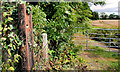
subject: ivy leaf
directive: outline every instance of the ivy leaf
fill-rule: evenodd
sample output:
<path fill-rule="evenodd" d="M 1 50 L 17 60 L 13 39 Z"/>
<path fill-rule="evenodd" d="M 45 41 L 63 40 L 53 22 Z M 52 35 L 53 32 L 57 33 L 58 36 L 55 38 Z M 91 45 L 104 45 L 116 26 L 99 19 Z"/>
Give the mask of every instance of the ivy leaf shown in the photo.
<path fill-rule="evenodd" d="M 12 67 L 11 67 L 7 70 L 11 70 L 13 71 L 16 70 Z"/>
<path fill-rule="evenodd" d="M 11 43 L 7 46 L 12 47 L 12 43 Z"/>
<path fill-rule="evenodd" d="M 19 46 L 23 43 L 19 42 L 18 45 Z"/>
<path fill-rule="evenodd" d="M 11 21 L 14 19 L 10 17 L 9 18 L 8 16 L 8 20 Z"/>
<path fill-rule="evenodd" d="M 14 58 L 15 62 L 19 63 L 20 62 L 16 59 L 18 58 Z"/>
<path fill-rule="evenodd" d="M 8 19 L 5 19 L 5 23 L 9 22 L 8 21 Z"/>
<path fill-rule="evenodd" d="M 15 44 L 16 42 L 18 44 L 17 40 L 15 40 Z"/>
<path fill-rule="evenodd" d="M 14 46 L 13 44 L 13 48 L 16 50 L 15 44 Z"/>
<path fill-rule="evenodd" d="M 8 53 L 11 57 L 11 52 L 10 51 L 12 50 L 8 49 Z"/>
<path fill-rule="evenodd" d="M 10 59 L 8 59 L 7 62 L 12 62 L 12 60 Z"/>
<path fill-rule="evenodd" d="M 8 15 L 7 12 L 3 12 L 3 17 L 6 17 Z"/>

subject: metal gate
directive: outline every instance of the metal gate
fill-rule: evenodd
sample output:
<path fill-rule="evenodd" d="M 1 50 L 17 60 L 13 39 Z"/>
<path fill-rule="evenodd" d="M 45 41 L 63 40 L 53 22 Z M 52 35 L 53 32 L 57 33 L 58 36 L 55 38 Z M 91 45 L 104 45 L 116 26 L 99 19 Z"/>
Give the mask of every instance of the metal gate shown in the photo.
<path fill-rule="evenodd" d="M 74 32 L 74 36 L 72 36 L 78 39 L 74 39 L 74 42 L 77 42 L 77 46 L 79 44 L 80 46 L 80 44 L 86 48 L 81 50 L 89 50 L 89 46 L 96 46 L 105 48 L 109 48 L 108 52 L 109 51 L 110 51 L 111 48 L 115 48 L 120 49 L 119 45 L 120 47 L 120 41 L 119 43 L 120 39 L 119 37 L 120 35 L 119 33 L 120 29 L 102 29 L 95 28 L 91 29 L 87 29 L 84 31 L 78 31 Z M 75 29 L 81 30 L 79 29 L 84 30 L 84 28 L 82 27 L 75 27 Z M 100 32 L 101 31 L 103 32 Z"/>

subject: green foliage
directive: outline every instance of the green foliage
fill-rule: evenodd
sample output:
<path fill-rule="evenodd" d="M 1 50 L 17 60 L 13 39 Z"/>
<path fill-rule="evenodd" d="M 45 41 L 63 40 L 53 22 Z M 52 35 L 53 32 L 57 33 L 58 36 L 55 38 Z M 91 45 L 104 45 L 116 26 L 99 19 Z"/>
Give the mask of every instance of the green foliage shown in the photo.
<path fill-rule="evenodd" d="M 120 64 L 119 66 L 120 62 L 119 60 L 115 62 L 114 61 L 110 61 L 109 65 L 110 63 L 110 65 L 108 69 L 109 70 L 114 70 L 119 71 L 120 69 Z"/>
<path fill-rule="evenodd" d="M 107 67 L 105 70 L 118 70 L 119 71 L 119 68 L 120 67 L 119 64 L 120 64 L 120 61 L 119 61 L 119 55 L 120 55 L 120 53 L 117 53 L 117 52 L 109 52 L 109 51 L 105 51 L 105 48 L 102 48 L 102 47 L 97 47 L 97 46 L 89 46 L 90 49 L 96 49 L 94 51 L 86 51 L 90 53 L 91 57 L 96 57 L 96 60 L 95 61 L 99 61 L 99 62 L 104 64 L 103 67 Z M 101 57 L 101 58 L 105 58 L 106 60 L 102 60 L 101 59 L 99 60 L 99 59 Z M 98 60 L 97 59 L 98 58 Z M 118 59 L 118 60 L 117 60 Z M 108 67 L 107 66 L 108 66 Z"/>
<path fill-rule="evenodd" d="M 54 64 L 57 64 L 57 66 L 51 64 L 51 67 L 57 69 L 57 70 L 61 69 L 61 67 L 66 69 L 70 69 L 75 68 L 75 64 L 73 63 L 78 62 L 78 63 L 79 64 L 82 60 L 78 59 L 80 60 L 78 61 L 77 56 L 77 51 L 80 51 L 76 49 L 75 50 L 73 42 L 70 40 L 72 40 L 71 35 L 73 35 L 74 27 L 78 22 L 78 18 L 80 15 L 71 7 L 69 3 L 44 3 L 46 4 L 41 3 L 42 5 L 38 6 L 40 5 L 32 6 L 33 12 L 33 16 L 34 30 L 35 30 L 34 32 L 36 40 L 34 41 L 41 45 L 42 38 L 41 40 L 39 35 L 40 35 L 45 32 L 47 33 L 48 37 L 49 46 L 50 52 L 49 50 L 50 58 L 50 62 Z M 55 11 L 53 15 L 50 13 L 52 10 L 48 13 L 48 11 L 44 10 L 44 7 L 42 6 L 48 6 L 50 5 L 54 6 L 54 11 Z M 88 18 L 85 18 L 85 22 L 87 19 Z M 48 10 L 50 10 L 49 8 L 51 7 L 48 7 Z M 49 18 L 51 15 L 51 19 Z M 48 18 L 50 19 L 45 19 Z M 43 12 L 44 11 L 46 12 Z M 86 24 L 87 26 L 87 23 Z"/>
<path fill-rule="evenodd" d="M 102 6 L 106 4 L 104 0 L 102 1 L 97 1 L 93 4 L 96 5 L 102 5 Z"/>
<path fill-rule="evenodd" d="M 96 49 L 92 51 L 87 51 L 91 53 L 92 53 L 93 57 L 97 57 L 102 56 L 100 57 L 110 58 L 119 59 L 119 55 L 120 53 L 115 52 L 117 53 L 113 52 L 111 52 L 105 51 L 105 49 L 101 47 L 96 46 L 92 46 L 88 48 L 92 49 Z"/>
<path fill-rule="evenodd" d="M 32 13 L 33 27 L 34 40 L 34 44 L 33 44 L 35 51 L 35 56 L 36 60 L 35 63 L 36 61 L 35 65 L 37 69 L 38 68 L 40 63 L 41 64 L 46 65 L 45 64 L 44 62 L 45 62 L 43 58 L 41 58 L 43 55 L 42 48 L 42 44 L 43 38 L 42 40 L 43 36 L 42 38 L 42 33 L 46 32 L 43 28 L 47 26 L 47 22 L 46 15 L 40 8 L 41 7 L 37 5 L 35 6 L 32 5 L 31 8 L 32 6 Z M 38 63 L 37 58 L 38 56 L 42 61 Z M 42 67 L 41 65 L 39 66 Z"/>
<path fill-rule="evenodd" d="M 89 18 L 93 20 L 98 20 L 99 19 L 99 15 L 98 12 L 94 12 L 96 11 L 92 12 L 92 17 Z"/>
<path fill-rule="evenodd" d="M 102 20 L 103 19 L 107 19 L 108 17 L 108 15 L 104 12 L 102 12 L 100 16 Z"/>
<path fill-rule="evenodd" d="M 70 3 L 70 6 L 76 11 L 79 16 L 78 17 L 78 23 L 83 23 L 90 20 L 88 19 L 90 18 L 87 18 L 93 16 L 91 15 L 92 13 L 89 6 L 87 2 L 72 2 L 74 3 Z"/>
<path fill-rule="evenodd" d="M 53 18 L 49 23 L 47 27 L 44 28 L 46 31 L 48 35 L 48 39 L 50 39 L 51 46 L 53 46 L 53 50 L 54 49 L 58 48 L 60 44 L 64 42 L 67 43 L 70 41 L 71 35 L 73 31 L 73 25 L 74 25 L 76 21 L 76 17 L 74 12 L 70 6 L 68 5 L 70 4 L 66 4 L 62 3 L 61 4 L 55 7 L 56 11 L 57 12 L 53 15 L 52 19 Z"/>
<path fill-rule="evenodd" d="M 64 3 L 51 3 L 45 2 L 47 3 L 42 2 L 38 4 L 40 5 L 32 6 L 32 17 L 34 25 L 34 43 L 32 48 L 30 45 L 31 49 L 35 48 L 35 53 L 37 58 L 37 55 L 41 49 L 42 43 L 42 33 L 47 33 L 48 35 L 48 39 L 50 51 L 49 50 L 50 58 L 50 62 L 54 63 L 55 64 L 50 66 L 58 70 L 62 69 L 75 69 L 81 62 L 84 62 L 82 58 L 81 57 L 77 57 L 77 51 L 79 51 L 80 50 L 73 47 L 75 47 L 73 42 L 70 40 L 72 40 L 71 35 L 73 35 L 74 30 L 75 32 L 74 26 L 83 26 L 87 28 L 89 28 L 89 21 L 90 21 L 89 17 L 91 17 L 91 12 L 89 6 L 87 2 L 78 2 L 72 3 L 68 2 Z M 7 53 L 4 56 L 8 57 L 7 61 L 6 61 L 3 56 L 3 62 L 4 62 L 2 66 L 4 71 L 8 70 L 12 70 L 14 71 L 16 69 L 16 65 L 21 57 L 18 53 L 20 47 L 24 45 L 20 39 L 19 38 L 18 32 L 19 30 L 17 29 L 18 25 L 18 19 L 15 17 L 18 17 L 17 6 L 18 5 L 12 5 L 8 3 L 5 3 L 3 7 L 3 22 L 1 27 L 0 25 L 0 34 L 2 35 L 1 42 L 2 46 L 2 50 Z M 26 11 L 29 15 L 31 12 L 31 6 L 27 5 Z M 103 4 L 101 3 L 95 3 L 98 4 Z M 20 3 L 22 3 L 21 1 Z M 8 54 L 8 56 L 6 55 Z M 43 61 L 45 61 L 44 59 Z M 77 63 L 78 65 L 76 65 Z M 30 44 L 31 46 L 31 43 Z M 56 64 L 58 65 L 55 65 Z"/>
<path fill-rule="evenodd" d="M 103 19 L 120 19 L 120 16 L 118 15 L 113 14 L 115 13 L 108 15 L 106 13 L 102 12 L 100 16 L 102 20 Z"/>
<path fill-rule="evenodd" d="M 115 15 L 114 13 L 109 15 L 109 19 L 120 19 L 120 16 L 119 15 Z"/>
<path fill-rule="evenodd" d="M 39 41 L 37 42 L 42 42 L 42 38 L 39 37 L 41 37 L 43 32 L 45 32 L 45 30 L 43 28 L 47 26 L 47 22 L 46 15 L 40 8 L 40 6 L 36 5 L 37 6 L 32 6 L 32 16 L 33 14 L 32 18 L 34 26 L 33 27 L 34 36 L 35 36 L 34 38 L 35 42 Z"/>
<path fill-rule="evenodd" d="M 18 23 L 18 18 L 15 17 L 18 17 L 17 10 L 17 4 L 15 3 L 12 4 L 11 2 L 11 4 L 7 2 L 5 3 L 4 3 L 2 7 L 3 11 L 2 10 L 3 14 L 3 21 L 1 26 L 0 24 L 0 34 L 2 37 L 0 40 L 2 47 L 2 53 L 3 51 L 2 58 L 2 62 L 3 62 L 2 66 L 2 70 L 4 71 L 9 70 L 13 70 L 13 72 L 16 68 L 17 63 L 19 63 L 19 59 L 22 57 L 18 54 L 19 49 L 22 44 L 22 42 L 19 38 L 18 32 L 16 31 L 18 31 L 17 27 Z"/>

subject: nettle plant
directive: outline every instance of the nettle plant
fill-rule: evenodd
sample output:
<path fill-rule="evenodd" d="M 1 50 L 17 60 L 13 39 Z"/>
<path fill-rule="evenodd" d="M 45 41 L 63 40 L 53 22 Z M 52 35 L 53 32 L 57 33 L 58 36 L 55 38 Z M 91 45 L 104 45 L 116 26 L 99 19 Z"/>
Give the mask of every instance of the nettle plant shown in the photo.
<path fill-rule="evenodd" d="M 2 37 L 0 40 L 2 47 L 2 63 L 3 61 L 2 65 L 2 69 L 3 71 L 10 70 L 15 70 L 17 67 L 17 63 L 19 63 L 20 58 L 23 58 L 18 54 L 20 53 L 18 53 L 21 46 L 25 44 L 22 44 L 22 42 L 19 37 L 18 22 L 18 15 L 17 4 L 15 3 L 6 2 L 4 3 L 3 4 L 1 8 L 2 8 L 2 17 L 3 15 L 2 20 L 2 24 L 0 26 L 0 33 Z"/>

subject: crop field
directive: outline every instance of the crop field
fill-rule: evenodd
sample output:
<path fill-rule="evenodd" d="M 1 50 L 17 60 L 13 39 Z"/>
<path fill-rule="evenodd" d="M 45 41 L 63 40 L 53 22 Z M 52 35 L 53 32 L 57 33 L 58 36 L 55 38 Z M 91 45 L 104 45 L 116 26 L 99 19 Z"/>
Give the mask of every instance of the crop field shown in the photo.
<path fill-rule="evenodd" d="M 120 21 L 118 20 L 94 20 L 93 22 L 92 20 L 92 25 L 96 27 L 103 28 L 108 28 L 111 29 L 109 28 L 113 29 L 115 28 L 115 29 L 119 27 L 119 25 Z"/>

